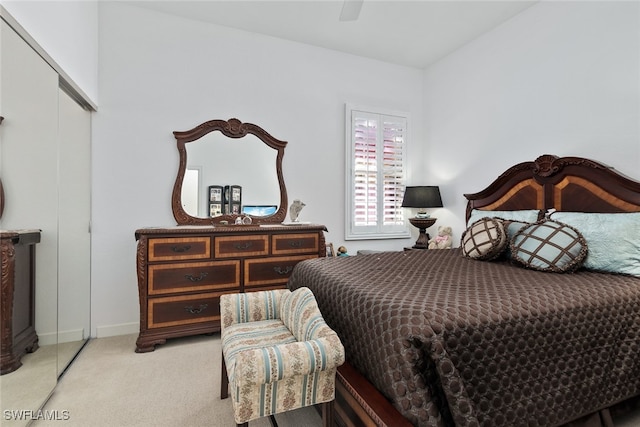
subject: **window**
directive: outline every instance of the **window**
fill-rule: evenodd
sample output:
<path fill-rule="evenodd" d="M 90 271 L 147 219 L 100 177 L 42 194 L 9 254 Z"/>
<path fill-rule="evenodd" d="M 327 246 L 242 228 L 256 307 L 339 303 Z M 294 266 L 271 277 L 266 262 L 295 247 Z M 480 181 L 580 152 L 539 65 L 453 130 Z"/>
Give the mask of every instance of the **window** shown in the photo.
<path fill-rule="evenodd" d="M 405 225 L 403 211 L 401 206 L 405 185 L 408 114 L 383 112 L 346 105 L 346 144 L 347 148 L 346 199 L 346 240 L 365 239 L 406 238 L 410 235 Z"/>

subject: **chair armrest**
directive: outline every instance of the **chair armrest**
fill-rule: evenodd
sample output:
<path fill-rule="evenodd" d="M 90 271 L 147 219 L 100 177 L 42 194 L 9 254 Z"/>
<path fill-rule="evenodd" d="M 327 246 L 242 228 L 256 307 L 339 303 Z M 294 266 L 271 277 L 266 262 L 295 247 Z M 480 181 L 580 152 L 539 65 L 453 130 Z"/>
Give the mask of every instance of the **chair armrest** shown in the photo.
<path fill-rule="evenodd" d="M 220 305 L 221 325 L 222 329 L 236 323 L 243 323 L 256 321 L 280 319 L 280 301 L 282 296 L 291 292 L 285 289 L 264 291 L 244 293 L 228 294 L 221 295 L 220 300 Z"/>
<path fill-rule="evenodd" d="M 280 304 L 280 318 L 293 334 L 299 342 L 317 339 L 335 333 L 332 329 L 327 326 L 321 313 L 314 295 L 310 289 L 305 287 L 302 287 L 282 297 Z"/>
<path fill-rule="evenodd" d="M 236 366 L 234 375 L 238 382 L 247 381 L 252 384 L 264 384 L 299 375 L 305 375 L 320 371 L 335 369 L 344 363 L 345 357 L 344 347 L 336 333 L 327 336 L 309 341 L 281 344 L 269 347 L 247 350 L 238 354 L 235 362 Z"/>

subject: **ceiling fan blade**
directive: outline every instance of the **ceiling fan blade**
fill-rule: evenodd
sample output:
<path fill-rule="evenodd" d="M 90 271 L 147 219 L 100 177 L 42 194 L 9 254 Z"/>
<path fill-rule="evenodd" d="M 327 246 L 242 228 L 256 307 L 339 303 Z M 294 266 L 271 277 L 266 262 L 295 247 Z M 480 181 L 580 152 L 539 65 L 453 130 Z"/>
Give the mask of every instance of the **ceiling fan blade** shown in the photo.
<path fill-rule="evenodd" d="M 354 21 L 358 19 L 362 6 L 364 0 L 344 0 L 342 10 L 340 16 L 340 21 Z"/>

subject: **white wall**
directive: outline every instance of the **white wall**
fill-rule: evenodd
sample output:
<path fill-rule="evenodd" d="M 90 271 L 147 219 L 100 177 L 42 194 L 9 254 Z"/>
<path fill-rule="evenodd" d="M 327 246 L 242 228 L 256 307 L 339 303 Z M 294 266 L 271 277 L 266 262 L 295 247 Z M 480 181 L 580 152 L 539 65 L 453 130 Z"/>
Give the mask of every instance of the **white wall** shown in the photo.
<path fill-rule="evenodd" d="M 480 191 L 503 170 L 517 162 L 531 160 L 543 153 L 586 156 L 601 160 L 638 179 L 640 160 L 640 57 L 639 7 L 637 2 L 542 2 L 454 53 L 423 72 L 271 38 L 180 19 L 113 2 L 99 2 L 99 81 L 95 56 L 92 11 L 75 18 L 63 8 L 81 8 L 81 2 L 1 2 L 94 101 L 100 101 L 93 132 L 93 174 L 92 335 L 137 332 L 138 318 L 134 232 L 137 227 L 173 225 L 169 199 L 177 166 L 177 153 L 171 131 L 188 129 L 205 120 L 234 117 L 261 125 L 276 137 L 290 142 L 283 163 L 290 199 L 300 198 L 307 204 L 300 219 L 325 223 L 328 227 L 327 240 L 343 245 L 344 179 L 344 101 L 411 112 L 413 118 L 412 183 L 441 184 L 445 208 L 437 211 L 438 225 L 453 225 L 457 239 L 463 228 L 464 193 Z M 407 239 L 382 242 L 347 242 L 351 253 L 361 247 L 398 249 L 407 244 Z"/>
<path fill-rule="evenodd" d="M 439 216 L 439 223 L 454 226 L 456 243 L 464 227 L 465 200 L 463 194 L 481 191 L 508 167 L 519 162 L 533 160 L 543 154 L 572 155 L 590 158 L 609 164 L 625 174 L 639 179 L 640 161 L 640 2 L 541 2 L 445 58 L 424 72 L 424 109 L 426 145 L 425 168 L 432 182 L 441 184 L 445 208 Z"/>
<path fill-rule="evenodd" d="M 98 335 L 137 331 L 139 314 L 136 278 L 134 230 L 141 227 L 174 225 L 170 198 L 177 168 L 178 156 L 172 131 L 187 130 L 207 120 L 236 118 L 260 125 L 276 138 L 288 141 L 283 168 L 290 201 L 298 197 L 307 204 L 299 219 L 325 224 L 328 228 L 327 241 L 343 245 L 344 182 L 344 102 L 350 102 L 410 112 L 417 121 L 412 133 L 416 141 L 421 140 L 420 121 L 422 114 L 422 71 L 402 67 L 282 40 L 174 17 L 114 2 L 101 2 L 99 27 L 100 107 L 94 118 L 93 147 L 93 179 L 92 324 Z M 406 239 L 381 242 L 359 242 L 346 244 L 352 253 L 359 247 L 383 247 L 399 250 L 410 241 Z"/>
<path fill-rule="evenodd" d="M 98 103 L 98 38 L 98 4 L 97 0 L 67 1 L 28 1 L 0 0 L 0 3 L 53 59 L 90 99 L 94 103 Z"/>

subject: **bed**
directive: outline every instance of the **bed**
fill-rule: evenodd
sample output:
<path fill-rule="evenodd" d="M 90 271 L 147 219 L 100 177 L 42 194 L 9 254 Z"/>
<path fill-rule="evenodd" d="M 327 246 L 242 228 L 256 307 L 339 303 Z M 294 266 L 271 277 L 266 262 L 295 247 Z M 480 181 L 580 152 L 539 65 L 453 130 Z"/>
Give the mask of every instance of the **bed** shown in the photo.
<path fill-rule="evenodd" d="M 505 237 L 513 243 L 537 224 L 558 226 L 576 236 L 571 245 L 579 247 L 564 274 L 532 262 L 526 266 L 521 263 L 524 246 L 512 245 L 493 258 L 472 257 L 466 246 L 471 227 L 465 232 L 460 249 L 392 252 L 304 261 L 297 266 L 288 282 L 291 289 L 306 286 L 313 290 L 326 322 L 338 333 L 345 347 L 347 363 L 340 369 L 332 422 L 338 425 L 507 426 L 611 425 L 611 415 L 634 404 L 640 394 L 640 244 L 640 184 L 601 163 L 583 158 L 547 155 L 510 167 L 483 191 L 465 195 L 468 201 L 466 215 L 470 226 L 481 222 L 501 225 Z M 611 225 L 611 234 L 604 238 L 582 223 L 594 217 Z M 618 257 L 617 250 L 627 251 L 601 269 L 588 263 L 591 256 Z"/>

